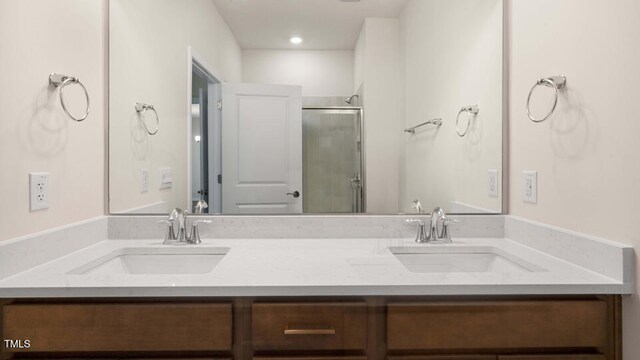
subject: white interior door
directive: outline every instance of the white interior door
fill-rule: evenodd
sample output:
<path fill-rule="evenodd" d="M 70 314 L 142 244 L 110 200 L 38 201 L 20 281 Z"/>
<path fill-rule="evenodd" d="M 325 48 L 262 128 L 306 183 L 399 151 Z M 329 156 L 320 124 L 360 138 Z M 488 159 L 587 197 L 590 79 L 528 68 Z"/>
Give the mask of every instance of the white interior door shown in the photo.
<path fill-rule="evenodd" d="M 302 104 L 301 87 L 296 86 L 222 83 L 222 201 L 224 214 L 302 214 Z"/>

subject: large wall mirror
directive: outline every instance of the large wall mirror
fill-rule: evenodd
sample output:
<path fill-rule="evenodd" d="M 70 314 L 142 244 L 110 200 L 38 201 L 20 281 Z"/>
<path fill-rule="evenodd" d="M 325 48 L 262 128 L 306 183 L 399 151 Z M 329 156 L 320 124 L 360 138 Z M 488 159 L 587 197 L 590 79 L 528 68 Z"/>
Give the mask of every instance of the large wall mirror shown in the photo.
<path fill-rule="evenodd" d="M 389 214 L 427 212 L 438 206 L 451 213 L 502 213 L 503 196 L 503 0 L 109 0 L 109 207 L 111 214 L 165 214 L 177 207 L 204 214 Z"/>

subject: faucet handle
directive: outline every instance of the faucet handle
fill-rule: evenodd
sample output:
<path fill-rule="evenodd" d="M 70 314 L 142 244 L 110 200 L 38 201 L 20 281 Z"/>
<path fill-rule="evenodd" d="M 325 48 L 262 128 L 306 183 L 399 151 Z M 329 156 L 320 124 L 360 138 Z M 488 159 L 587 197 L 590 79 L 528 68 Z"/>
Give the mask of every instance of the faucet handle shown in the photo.
<path fill-rule="evenodd" d="M 440 235 L 439 233 L 439 238 L 444 241 L 448 243 L 452 243 L 451 235 L 448 227 L 450 223 L 457 223 L 461 222 L 459 220 L 446 217 L 441 218 L 442 225 L 442 229 Z"/>
<path fill-rule="evenodd" d="M 213 222 L 210 220 L 195 220 L 197 221 L 193 221 L 189 238 L 189 243 L 194 244 L 200 244 L 201 242 L 198 225 L 201 224 L 209 224 Z"/>
<path fill-rule="evenodd" d="M 175 225 L 175 221 L 174 219 L 170 219 L 168 220 L 160 220 L 156 222 L 159 223 L 168 225 L 167 228 L 164 239 L 163 244 L 173 244 L 176 242 L 177 238 L 175 232 L 174 223 Z"/>
<path fill-rule="evenodd" d="M 425 224 L 424 220 L 418 219 L 407 219 L 406 218 L 405 223 L 410 224 L 418 224 L 418 231 L 415 240 L 415 242 L 419 243 L 423 243 L 427 242 L 426 236 L 425 233 Z"/>

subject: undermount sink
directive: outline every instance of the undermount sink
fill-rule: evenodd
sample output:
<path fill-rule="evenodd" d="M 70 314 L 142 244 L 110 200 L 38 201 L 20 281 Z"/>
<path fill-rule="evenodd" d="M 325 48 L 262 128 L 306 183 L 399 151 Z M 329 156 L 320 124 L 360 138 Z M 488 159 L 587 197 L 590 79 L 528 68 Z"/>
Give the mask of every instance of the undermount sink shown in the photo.
<path fill-rule="evenodd" d="M 161 248 L 123 248 L 96 259 L 69 272 L 69 274 L 137 274 L 143 275 L 162 274 L 205 274 L 211 272 L 231 248 L 213 247 L 163 247 Z"/>
<path fill-rule="evenodd" d="M 501 249 L 490 246 L 450 246 L 427 245 L 423 246 L 403 247 L 390 247 L 389 249 L 408 271 L 419 273 L 445 273 L 468 272 L 489 273 L 538 272 L 544 270 L 538 266 L 517 257 Z"/>

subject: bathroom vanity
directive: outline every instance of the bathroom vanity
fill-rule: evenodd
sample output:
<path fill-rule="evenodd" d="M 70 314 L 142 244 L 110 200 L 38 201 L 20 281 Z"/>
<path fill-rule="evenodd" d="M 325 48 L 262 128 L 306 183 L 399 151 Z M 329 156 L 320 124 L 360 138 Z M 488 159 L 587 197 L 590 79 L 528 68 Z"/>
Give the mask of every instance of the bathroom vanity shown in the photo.
<path fill-rule="evenodd" d="M 266 297 L 175 299 L 92 299 L 80 300 L 58 299 L 15 301 L 3 307 L 4 339 L 29 339 L 31 346 L 26 349 L 4 349 L 18 355 L 81 357 L 128 358 L 140 356 L 149 357 L 261 359 L 391 359 L 395 360 L 434 359 L 502 359 L 593 360 L 620 359 L 620 298 L 616 296 L 432 297 L 414 297 Z"/>
<path fill-rule="evenodd" d="M 282 218 L 214 218 L 214 224 L 203 227 L 203 244 L 164 247 L 160 238 L 152 236 L 161 228 L 154 217 L 111 217 L 63 231 L 4 245 L 0 252 L 16 272 L 0 281 L 3 338 L 20 342 L 3 344 L 6 358 L 140 358 L 296 360 L 300 359 L 479 360 L 615 360 L 621 357 L 621 295 L 632 293 L 632 249 L 618 244 L 572 234 L 509 217 L 478 217 L 459 217 L 466 225 L 453 227 L 454 244 L 416 244 L 412 230 L 398 217 L 348 219 L 315 217 L 304 218 L 305 226 L 291 229 L 286 239 L 277 230 Z M 39 249 L 68 254 L 41 259 L 39 264 L 10 263 L 11 254 Z M 305 238 L 296 231 L 323 228 L 323 238 Z M 104 238 L 86 244 L 87 234 L 104 231 Z M 248 238 L 250 233 L 261 233 L 265 238 Z M 362 237 L 346 236 L 350 230 Z M 3 276 L 9 268 L 0 268 Z"/>

